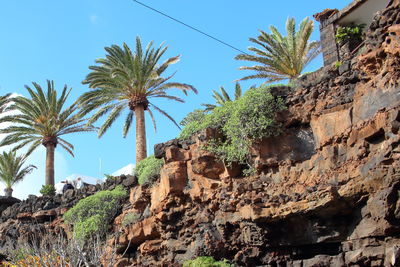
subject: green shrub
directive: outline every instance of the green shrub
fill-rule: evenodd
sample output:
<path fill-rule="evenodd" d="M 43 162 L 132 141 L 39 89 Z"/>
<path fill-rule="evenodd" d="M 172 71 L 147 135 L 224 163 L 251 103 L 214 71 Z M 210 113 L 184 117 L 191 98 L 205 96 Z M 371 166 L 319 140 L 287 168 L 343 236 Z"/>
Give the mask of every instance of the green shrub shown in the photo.
<path fill-rule="evenodd" d="M 336 36 L 336 40 L 339 44 L 350 40 L 361 41 L 362 39 L 363 29 L 365 26 L 365 24 L 356 24 L 358 25 L 342 26 L 337 28 L 335 38 Z"/>
<path fill-rule="evenodd" d="M 200 109 L 195 109 L 195 110 L 187 114 L 186 116 L 180 123 L 181 126 L 185 126 L 189 124 L 189 123 L 202 121 L 206 115 L 208 113 L 204 110 Z"/>
<path fill-rule="evenodd" d="M 115 216 L 118 210 L 118 206 L 121 200 L 127 196 L 127 193 L 122 186 L 118 186 L 113 190 L 100 191 L 93 195 L 80 200 L 77 204 L 65 213 L 63 217 L 65 221 L 73 226 L 74 236 L 80 240 L 85 240 L 97 234 L 101 235 L 107 232 L 108 225 Z"/>
<path fill-rule="evenodd" d="M 56 192 L 55 187 L 52 185 L 42 185 L 42 187 L 40 191 L 39 192 L 44 196 L 54 196 Z"/>
<path fill-rule="evenodd" d="M 208 127 L 218 127 L 223 135 L 223 139 L 214 140 L 210 140 L 205 149 L 214 153 L 221 159 L 227 163 L 238 162 L 244 164 L 249 164 L 250 148 L 253 142 L 260 140 L 265 137 L 275 136 L 280 134 L 280 124 L 275 121 L 276 112 L 286 109 L 281 98 L 276 99 L 269 91 L 271 86 L 250 89 L 239 99 L 231 102 L 227 102 L 222 106 L 215 108 L 211 113 L 206 115 L 202 121 L 188 123 L 179 136 L 180 139 L 185 139 L 197 132 Z"/>
<path fill-rule="evenodd" d="M 135 173 L 138 178 L 138 182 L 141 186 L 142 185 L 149 180 L 154 177 L 159 175 L 160 173 L 161 167 L 162 167 L 164 163 L 163 159 L 156 159 L 153 154 L 138 163 L 135 169 Z"/>
<path fill-rule="evenodd" d="M 221 261 L 217 261 L 212 257 L 204 256 L 200 256 L 195 259 L 186 261 L 183 263 L 183 267 L 231 267 L 232 265 L 225 259 Z"/>
<path fill-rule="evenodd" d="M 230 113 L 233 106 L 238 100 L 234 101 L 229 101 L 225 102 L 223 106 L 218 106 L 210 113 L 205 115 L 202 119 L 198 120 L 190 121 L 182 130 L 178 138 L 182 140 L 189 139 L 192 135 L 201 130 L 210 127 L 218 128 L 222 128 L 225 124 L 226 120 L 230 117 Z"/>
<path fill-rule="evenodd" d="M 131 213 L 127 213 L 124 217 L 121 223 L 122 226 L 125 227 L 134 223 L 137 222 L 140 216 L 136 213 L 132 212 Z"/>

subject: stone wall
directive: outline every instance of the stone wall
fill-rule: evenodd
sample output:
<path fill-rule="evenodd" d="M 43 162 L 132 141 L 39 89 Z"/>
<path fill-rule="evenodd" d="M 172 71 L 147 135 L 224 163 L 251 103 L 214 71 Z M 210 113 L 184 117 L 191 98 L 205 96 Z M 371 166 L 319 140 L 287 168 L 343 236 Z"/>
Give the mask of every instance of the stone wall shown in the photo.
<path fill-rule="evenodd" d="M 400 28 L 399 1 L 393 1 L 374 21 L 367 32 L 365 53 L 355 58 L 345 60 L 339 68 L 327 66 L 300 79 L 296 88 L 275 88 L 272 93 L 283 98 L 289 109 L 276 117 L 283 124 L 283 135 L 262 140 L 252 148 L 252 159 L 258 174 L 243 178 L 241 165 L 227 166 L 212 154 L 202 149 L 209 139 L 217 136 L 216 129 L 207 129 L 185 141 L 174 140 L 155 146 L 155 156 L 166 160 L 160 176 L 153 184 L 137 185 L 134 178 L 120 178 L 116 183 L 123 183 L 131 194 L 120 213 L 115 219 L 112 229 L 117 235 L 107 241 L 110 248 L 117 244 L 119 256 L 116 266 L 181 266 L 183 261 L 200 256 L 212 256 L 217 259 L 226 258 L 236 266 L 400 266 L 400 83 Z M 62 226 L 61 214 L 83 196 L 71 192 L 75 196 L 64 200 L 38 198 L 15 204 L 2 212 L 0 227 L 0 249 L 22 238 L 35 219 L 49 227 Z M 125 217 L 131 214 L 134 220 L 123 223 Z M 115 184 L 105 185 L 112 188 Z"/>
<path fill-rule="evenodd" d="M 346 60 L 352 57 L 360 45 L 362 46 L 358 41 L 354 42 L 351 40 L 342 44 L 338 44 L 336 41 L 336 31 L 340 23 L 339 21 L 344 17 L 350 13 L 359 6 L 363 4 L 368 1 L 368 0 L 357 0 L 353 0 L 348 6 L 341 10 L 333 9 L 327 9 L 321 12 L 314 15 L 315 19 L 320 22 L 320 39 L 324 63 L 324 66 L 330 66 L 336 62 Z M 366 25 L 364 26 L 368 27 L 371 25 Z M 369 0 L 370 2 L 375 0 Z M 379 12 L 377 15 L 380 16 Z"/>

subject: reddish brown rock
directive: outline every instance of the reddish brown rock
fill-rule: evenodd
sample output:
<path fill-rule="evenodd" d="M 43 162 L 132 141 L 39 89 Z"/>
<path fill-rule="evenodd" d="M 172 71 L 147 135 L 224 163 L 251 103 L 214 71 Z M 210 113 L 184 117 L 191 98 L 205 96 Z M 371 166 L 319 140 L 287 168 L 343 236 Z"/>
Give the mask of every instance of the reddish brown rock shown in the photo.
<path fill-rule="evenodd" d="M 400 22 L 398 1 L 390 1 L 390 6 L 376 16 L 366 33 L 365 53 L 353 58 L 345 59 L 339 69 L 329 66 L 299 78 L 297 87 L 283 91 L 278 88 L 270 88 L 273 93 L 283 98 L 288 108 L 283 114 L 278 114 L 277 119 L 283 126 L 280 136 L 260 140 L 252 149 L 249 162 L 257 168 L 258 174 L 246 177 L 241 174 L 243 166 L 226 166 L 214 155 L 204 149 L 210 139 L 222 136 L 218 129 L 206 129 L 187 141 L 172 140 L 156 147 L 157 158 L 164 157 L 166 163 L 162 169 L 160 177 L 154 184 L 130 188 L 130 198 L 114 222 L 113 231 L 119 233 L 118 238 L 108 240 L 108 256 L 112 255 L 112 246 L 115 240 L 118 248 L 118 260 L 115 266 L 180 266 L 186 260 L 205 255 L 220 259 L 225 258 L 238 266 L 395 266 L 400 264 L 400 132 L 399 40 L 398 26 Z M 15 215 L 10 207 L 3 211 L 8 219 L 0 224 L 0 248 L 16 239 L 29 236 L 33 213 L 39 219 L 54 213 L 35 210 L 38 200 L 32 197 L 32 205 L 20 204 L 20 209 Z M 137 220 L 122 225 L 123 218 L 132 211 L 138 215 Z M 335 12 L 329 11 L 318 15 L 327 24 Z M 58 217 L 49 226 L 61 225 L 62 220 Z M 64 214 L 59 209 L 56 214 Z"/>

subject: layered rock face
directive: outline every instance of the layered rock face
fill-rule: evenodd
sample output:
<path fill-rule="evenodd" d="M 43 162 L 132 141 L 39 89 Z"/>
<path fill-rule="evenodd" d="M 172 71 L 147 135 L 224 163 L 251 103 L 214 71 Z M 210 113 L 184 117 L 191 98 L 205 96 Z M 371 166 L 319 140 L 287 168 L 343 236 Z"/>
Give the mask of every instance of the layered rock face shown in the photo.
<path fill-rule="evenodd" d="M 399 3 L 393 0 L 389 7 L 377 15 L 367 34 L 364 52 L 347 60 L 338 68 L 329 66 L 302 78 L 295 89 L 276 88 L 272 91 L 285 99 L 289 111 L 278 115 L 284 127 L 284 134 L 278 137 L 266 139 L 254 146 L 252 153 L 258 175 L 242 178 L 240 166 L 226 166 L 211 154 L 201 148 L 217 133 L 209 128 L 193 138 L 192 142 L 179 142 L 175 140 L 156 146 L 156 156 L 163 157 L 166 163 L 162 170 L 160 179 L 152 186 L 131 188 L 130 205 L 116 220 L 116 227 L 122 234 L 115 240 L 110 240 L 110 244 L 116 241 L 120 247 L 120 252 L 126 251 L 117 266 L 177 266 L 185 260 L 204 255 L 228 259 L 239 266 L 400 266 L 400 173 L 399 169 L 400 147 L 399 127 L 400 123 L 400 61 Z M 137 214 L 138 220 L 120 227 L 120 223 L 128 213 Z"/>
<path fill-rule="evenodd" d="M 111 250 L 117 246 L 118 260 L 115 266 L 181 266 L 183 261 L 204 255 L 228 259 L 236 266 L 400 266 L 400 133 L 400 1 L 391 1 L 388 7 L 377 15 L 367 33 L 364 51 L 348 59 L 338 68 L 329 66 L 301 78 L 296 88 L 281 87 L 272 89 L 274 94 L 285 99 L 288 110 L 277 116 L 284 129 L 281 136 L 260 141 L 252 148 L 252 160 L 258 174 L 243 178 L 241 165 L 227 166 L 202 148 L 219 133 L 214 129 L 207 129 L 187 141 L 174 140 L 155 146 L 155 156 L 165 160 L 159 179 L 139 187 L 133 177 L 121 178 L 113 184 L 106 184 L 102 189 L 111 189 L 121 182 L 130 192 L 130 196 L 121 213 L 115 220 L 113 231 L 119 234 L 107 241 Z M 79 193 L 72 191 L 66 195 L 52 199 L 34 197 L 1 211 L 0 228 L 0 249 L 10 246 L 36 228 L 62 225 L 61 215 L 81 198 L 89 195 L 102 188 L 93 188 Z M 104 255 L 105 263 L 110 255 Z"/>

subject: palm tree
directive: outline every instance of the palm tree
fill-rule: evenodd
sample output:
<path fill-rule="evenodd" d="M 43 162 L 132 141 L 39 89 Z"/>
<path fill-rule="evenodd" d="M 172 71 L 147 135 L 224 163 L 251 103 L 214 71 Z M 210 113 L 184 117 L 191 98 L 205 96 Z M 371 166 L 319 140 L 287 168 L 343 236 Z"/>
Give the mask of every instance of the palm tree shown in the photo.
<path fill-rule="evenodd" d="M 9 105 L 11 101 L 11 94 L 7 94 L 3 96 L 0 96 L 0 114 L 9 110 L 10 110 L 10 105 Z"/>
<path fill-rule="evenodd" d="M 221 93 L 216 92 L 218 91 L 213 90 L 213 97 L 216 101 L 216 104 L 220 105 L 221 107 L 225 102 L 229 102 L 232 101 L 231 98 L 222 85 L 220 88 Z M 235 100 L 239 99 L 242 95 L 242 91 L 241 87 L 239 83 L 236 83 L 235 85 L 235 89 L 234 100 Z M 205 111 L 207 112 L 212 111 L 215 107 L 216 109 L 217 105 L 213 104 L 200 104 L 205 107 Z"/>
<path fill-rule="evenodd" d="M 98 109 L 89 120 L 89 125 L 95 122 L 102 116 L 110 112 L 108 117 L 101 126 L 98 132 L 99 139 L 106 132 L 113 123 L 123 112 L 128 107 L 128 111 L 123 129 L 123 138 L 127 135 L 134 117 L 136 115 L 136 163 L 147 157 L 146 146 L 145 121 L 144 111 L 148 111 L 153 123 L 155 130 L 156 126 L 152 110 L 155 110 L 170 119 L 173 123 L 179 127 L 175 120 L 163 110 L 152 103 L 149 102 L 149 98 L 164 98 L 180 102 L 185 102 L 181 98 L 167 94 L 168 89 L 176 88 L 182 90 L 187 96 L 187 91 L 191 90 L 197 93 L 197 90 L 191 85 L 174 82 L 169 82 L 173 75 L 166 77 L 161 76 L 170 65 L 176 63 L 181 56 L 171 57 L 161 64 L 158 63 L 160 59 L 168 48 L 162 45 L 157 49 L 152 48 L 153 42 L 149 43 L 144 51 L 140 39 L 138 36 L 136 39 L 136 48 L 133 53 L 125 42 L 122 47 L 115 45 L 105 48 L 107 54 L 105 58 L 95 60 L 100 65 L 88 67 L 91 71 L 83 82 L 83 84 L 88 84 L 92 90 L 83 94 L 80 99 L 83 107 L 82 109 L 84 114 L 92 111 Z"/>
<path fill-rule="evenodd" d="M 260 65 L 240 67 L 241 70 L 251 70 L 257 73 L 240 79 L 243 80 L 258 78 L 266 79 L 265 83 L 269 83 L 281 80 L 288 79 L 291 81 L 299 76 L 308 63 L 320 53 L 320 44 L 316 41 L 308 41 L 313 31 L 313 21 L 307 18 L 302 21 L 298 32 L 296 32 L 295 22 L 294 18 L 288 18 L 286 22 L 286 26 L 287 36 L 282 36 L 274 26 L 270 26 L 271 35 L 265 32 L 260 30 L 260 34 L 257 39 L 251 38 L 249 40 L 261 48 L 251 47 L 247 48 L 257 55 L 241 54 L 235 57 L 235 59 L 255 62 Z"/>
<path fill-rule="evenodd" d="M 84 117 L 78 112 L 78 105 L 76 102 L 70 106 L 64 109 L 63 108 L 71 90 L 65 85 L 59 98 L 54 87 L 54 82 L 47 80 L 47 93 L 44 92 L 39 84 L 33 83 L 35 91 L 29 87 L 25 86 L 31 98 L 19 96 L 12 99 L 14 108 L 20 112 L 17 115 L 0 117 L 0 122 L 9 122 L 13 124 L 4 129 L 0 129 L 0 134 L 8 134 L 0 143 L 0 147 L 3 146 L 15 144 L 14 150 L 17 150 L 30 144 L 27 154 L 28 155 L 41 145 L 46 146 L 46 170 L 45 185 L 54 185 L 54 155 L 55 149 L 58 144 L 73 156 L 73 145 L 60 137 L 67 134 L 95 130 L 90 126 L 86 126 Z"/>
<path fill-rule="evenodd" d="M 6 188 L 4 189 L 6 197 L 11 197 L 13 191 L 12 187 L 16 184 L 24 179 L 27 174 L 31 173 L 31 172 L 37 167 L 33 165 L 29 165 L 23 168 L 24 162 L 25 164 L 26 157 L 25 155 L 21 156 L 16 156 L 16 151 L 12 151 L 8 152 L 3 152 L 0 156 L 0 181 L 5 184 Z"/>

